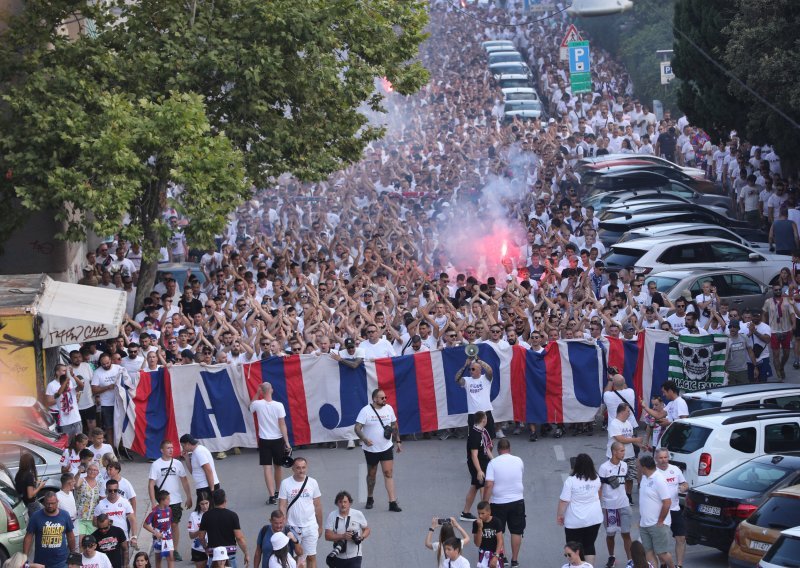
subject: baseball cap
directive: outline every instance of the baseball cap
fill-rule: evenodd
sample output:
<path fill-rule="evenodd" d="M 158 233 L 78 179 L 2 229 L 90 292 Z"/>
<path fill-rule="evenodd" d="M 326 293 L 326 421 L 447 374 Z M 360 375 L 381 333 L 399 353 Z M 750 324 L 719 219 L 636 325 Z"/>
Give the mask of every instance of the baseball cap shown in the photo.
<path fill-rule="evenodd" d="M 347 338 L 346 340 L 345 338 L 344 344 L 345 348 L 348 348 L 355 347 L 355 343 L 353 339 L 351 338 Z"/>
<path fill-rule="evenodd" d="M 84 547 L 89 546 L 93 544 L 96 544 L 97 542 L 94 536 L 90 535 L 84 535 L 81 540 L 81 545 Z"/>

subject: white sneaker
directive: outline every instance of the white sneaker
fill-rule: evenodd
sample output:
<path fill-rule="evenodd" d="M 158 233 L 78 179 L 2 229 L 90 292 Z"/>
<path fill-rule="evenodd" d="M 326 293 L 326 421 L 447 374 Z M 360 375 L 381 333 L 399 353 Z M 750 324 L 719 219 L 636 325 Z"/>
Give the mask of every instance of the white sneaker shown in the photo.
<path fill-rule="evenodd" d="M 347 449 L 353 449 L 357 446 L 355 446 L 355 442 L 353 440 L 349 440 L 347 444 Z"/>
<path fill-rule="evenodd" d="M 502 429 L 500 429 L 496 431 L 496 436 L 494 436 L 498 439 L 501 439 L 506 437 Z"/>

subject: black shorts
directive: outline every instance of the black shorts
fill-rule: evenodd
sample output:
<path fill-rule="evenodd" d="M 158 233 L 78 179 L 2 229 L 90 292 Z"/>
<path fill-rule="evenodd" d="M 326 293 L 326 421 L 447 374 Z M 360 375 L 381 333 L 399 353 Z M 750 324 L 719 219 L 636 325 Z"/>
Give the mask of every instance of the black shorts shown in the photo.
<path fill-rule="evenodd" d="M 577 528 L 565 528 L 565 534 L 566 542 L 575 541 L 581 543 L 584 555 L 590 555 L 594 556 L 596 554 L 595 545 L 601 523 L 592 526 Z"/>
<path fill-rule="evenodd" d="M 194 503 L 198 503 L 201 499 L 201 494 L 205 493 L 207 496 L 207 498 L 210 502 L 212 498 L 212 493 L 213 491 L 208 488 L 210 487 L 205 487 L 201 488 L 196 488 L 196 502 Z M 220 484 L 218 483 L 214 485 L 213 490 L 220 489 Z"/>
<path fill-rule="evenodd" d="M 102 420 L 103 428 L 108 429 L 113 428 L 114 424 L 114 406 L 101 406 L 101 416 Z"/>
<path fill-rule="evenodd" d="M 671 522 L 671 526 L 670 526 L 673 537 L 677 537 L 681 536 L 685 537 L 687 535 L 687 531 L 683 511 L 682 507 L 679 511 L 670 511 Z"/>
<path fill-rule="evenodd" d="M 96 407 L 93 405 L 83 410 L 79 411 L 81 418 L 85 422 L 90 421 L 96 421 L 97 416 Z"/>
<path fill-rule="evenodd" d="M 480 488 L 484 487 L 486 481 L 479 481 L 477 477 L 478 472 L 475 468 L 473 463 L 471 459 L 468 459 L 467 462 L 468 470 L 470 474 L 471 478 L 471 485 Z M 482 468 L 485 474 L 486 468 L 485 464 Z"/>
<path fill-rule="evenodd" d="M 193 549 L 191 551 L 191 562 L 206 562 L 208 559 L 208 555 L 204 551 L 200 551 Z"/>
<path fill-rule="evenodd" d="M 518 501 L 502 504 L 491 503 L 491 507 L 492 515 L 500 520 L 501 526 L 501 531 L 505 534 L 507 526 L 509 533 L 517 535 L 523 535 L 526 527 L 526 517 L 524 499 Z"/>
<path fill-rule="evenodd" d="M 259 462 L 260 465 L 280 465 L 285 456 L 285 443 L 283 438 L 269 440 L 258 438 Z"/>
<path fill-rule="evenodd" d="M 172 524 L 179 524 L 181 520 L 182 516 L 182 504 L 178 503 L 179 504 L 171 504 L 170 507 L 172 514 Z"/>
<path fill-rule="evenodd" d="M 365 456 L 367 465 L 371 467 L 377 465 L 381 462 L 388 461 L 393 461 L 393 447 L 390 448 L 382 452 L 370 452 L 364 451 Z"/>

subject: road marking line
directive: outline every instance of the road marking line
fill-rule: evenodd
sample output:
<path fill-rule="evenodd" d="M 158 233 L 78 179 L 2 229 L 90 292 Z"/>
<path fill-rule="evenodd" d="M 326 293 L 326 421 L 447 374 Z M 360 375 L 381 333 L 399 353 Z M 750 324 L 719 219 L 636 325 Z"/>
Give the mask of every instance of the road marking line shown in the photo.
<path fill-rule="evenodd" d="M 565 455 L 564 450 L 562 445 L 556 445 L 553 447 L 554 453 L 555 451 L 556 459 L 559 461 L 565 461 Z"/>

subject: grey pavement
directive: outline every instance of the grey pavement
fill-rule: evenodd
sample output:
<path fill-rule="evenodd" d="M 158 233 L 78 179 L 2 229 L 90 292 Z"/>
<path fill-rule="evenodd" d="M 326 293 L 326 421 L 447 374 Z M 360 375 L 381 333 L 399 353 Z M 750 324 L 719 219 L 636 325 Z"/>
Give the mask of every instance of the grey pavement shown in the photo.
<path fill-rule="evenodd" d="M 321 484 L 324 518 L 334 508 L 333 497 L 341 488 L 350 491 L 355 499 L 354 507 L 365 512 L 373 534 L 363 543 L 364 567 L 399 568 L 435 566 L 433 554 L 423 545 L 432 516 L 459 516 L 469 481 L 466 463 L 466 441 L 452 438 L 445 441 L 434 440 L 405 441 L 403 452 L 395 458 L 395 477 L 401 513 L 388 512 L 388 503 L 380 474 L 375 492 L 376 504 L 372 511 L 364 511 L 366 493 L 364 457 L 360 449 L 346 450 L 343 443 L 338 449 L 315 448 L 294 452 L 309 459 L 309 473 Z M 532 444 L 525 436 L 511 436 L 512 453 L 523 458 L 525 465 L 527 528 L 520 555 L 520 567 L 549 568 L 563 566 L 564 530 L 555 523 L 556 509 L 563 481 L 569 474 L 569 458 L 585 451 L 599 464 L 605 460 L 606 432 L 596 428 L 593 436 L 565 436 L 560 439 L 545 437 Z M 261 526 L 266 523 L 272 508 L 265 505 L 267 495 L 255 450 L 243 450 L 242 454 L 216 463 L 223 488 L 228 492 L 229 507 L 239 514 L 252 559 L 255 538 Z M 704 546 L 689 546 L 684 566 L 714 568 L 727 566 L 726 555 Z M 123 474 L 133 483 L 140 497 L 139 520 L 146 504 L 146 481 L 149 464 L 139 461 L 124 465 Z M 597 541 L 597 566 L 604 566 L 607 556 L 602 529 Z M 189 539 L 183 526 L 180 549 L 184 558 L 189 559 Z M 319 548 L 318 567 L 324 568 L 324 556 L 330 551 L 331 545 L 322 541 Z M 465 550 L 465 556 L 474 566 L 477 550 L 471 543 Z M 800 374 L 789 366 L 787 382 L 800 383 Z M 142 547 L 149 546 L 149 534 L 142 531 Z M 624 556 L 619 540 L 616 557 Z M 617 566 L 624 566 L 624 562 L 618 559 Z M 470 533 L 471 527 L 461 523 Z M 510 554 L 508 539 L 505 546 Z"/>

